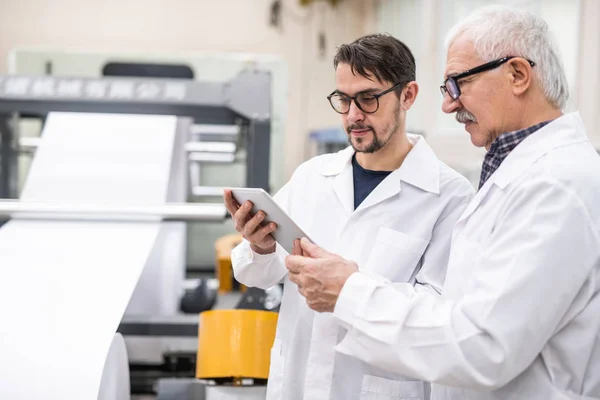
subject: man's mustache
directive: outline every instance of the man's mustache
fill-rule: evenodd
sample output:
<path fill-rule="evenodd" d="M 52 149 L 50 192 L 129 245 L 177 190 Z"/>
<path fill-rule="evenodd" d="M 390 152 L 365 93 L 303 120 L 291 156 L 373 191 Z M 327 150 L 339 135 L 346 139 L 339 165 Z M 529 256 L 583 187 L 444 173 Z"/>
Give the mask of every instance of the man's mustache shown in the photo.
<path fill-rule="evenodd" d="M 358 124 L 353 124 L 348 126 L 347 131 L 349 133 L 353 130 L 360 130 L 371 129 L 372 131 L 372 127 L 368 125 Z"/>
<path fill-rule="evenodd" d="M 477 122 L 475 116 L 466 110 L 461 110 L 456 113 L 456 120 L 460 123 L 473 122 Z"/>

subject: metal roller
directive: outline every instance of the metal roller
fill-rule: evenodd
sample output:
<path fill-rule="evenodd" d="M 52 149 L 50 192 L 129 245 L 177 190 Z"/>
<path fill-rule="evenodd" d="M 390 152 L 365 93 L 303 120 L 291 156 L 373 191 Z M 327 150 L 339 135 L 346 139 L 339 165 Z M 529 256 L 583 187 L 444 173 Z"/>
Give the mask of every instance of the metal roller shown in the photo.
<path fill-rule="evenodd" d="M 216 222 L 223 221 L 227 216 L 227 210 L 223 204 L 217 204 L 170 203 L 155 205 L 126 205 L 94 204 L 55 202 L 40 202 L 3 199 L 0 202 L 0 220 L 17 219 L 31 219 L 40 220 L 44 219 L 57 220 L 90 220 L 140 222 L 172 221 L 189 222 Z"/>

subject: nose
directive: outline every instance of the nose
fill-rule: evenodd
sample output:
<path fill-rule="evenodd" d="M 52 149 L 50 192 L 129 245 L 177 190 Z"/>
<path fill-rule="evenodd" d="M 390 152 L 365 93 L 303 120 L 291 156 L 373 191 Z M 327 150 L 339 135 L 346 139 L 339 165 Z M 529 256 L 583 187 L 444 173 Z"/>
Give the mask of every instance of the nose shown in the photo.
<path fill-rule="evenodd" d="M 460 98 L 455 100 L 448 94 L 445 94 L 443 99 L 442 106 L 442 111 L 445 113 L 452 113 L 458 111 L 462 106 L 461 101 L 460 103 Z"/>
<path fill-rule="evenodd" d="M 363 121 L 365 116 L 363 112 L 359 109 L 355 102 L 356 101 L 351 101 L 349 111 L 347 115 L 348 121 L 352 124 L 359 121 Z"/>

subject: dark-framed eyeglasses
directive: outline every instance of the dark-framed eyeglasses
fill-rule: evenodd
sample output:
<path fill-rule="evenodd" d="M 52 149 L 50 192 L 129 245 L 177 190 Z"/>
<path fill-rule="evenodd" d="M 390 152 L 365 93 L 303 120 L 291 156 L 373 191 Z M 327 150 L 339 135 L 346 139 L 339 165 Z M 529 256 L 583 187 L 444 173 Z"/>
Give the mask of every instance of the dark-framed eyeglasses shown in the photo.
<path fill-rule="evenodd" d="M 349 96 L 335 91 L 326 97 L 329 100 L 330 104 L 335 111 L 340 114 L 347 114 L 350 109 L 351 102 L 354 101 L 356 105 L 362 112 L 371 114 L 376 112 L 379 107 L 379 98 L 382 96 L 395 90 L 400 86 L 405 84 L 407 82 L 399 82 L 382 92 L 377 94 L 361 93 L 355 96 Z"/>
<path fill-rule="evenodd" d="M 453 100 L 457 100 L 461 94 L 461 91 L 458 82 L 459 80 L 472 75 L 493 69 L 518 56 L 508 56 L 492 61 L 486 63 L 447 78 L 439 88 L 443 97 L 447 92 Z M 532 60 L 527 60 L 532 67 L 536 65 Z"/>

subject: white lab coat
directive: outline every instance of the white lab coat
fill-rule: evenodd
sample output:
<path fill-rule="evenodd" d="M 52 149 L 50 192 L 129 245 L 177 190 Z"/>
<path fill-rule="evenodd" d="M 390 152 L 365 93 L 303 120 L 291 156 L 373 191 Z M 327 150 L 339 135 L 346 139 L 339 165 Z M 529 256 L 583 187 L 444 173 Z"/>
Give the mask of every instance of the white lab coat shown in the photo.
<path fill-rule="evenodd" d="M 353 200 L 353 177 L 351 159 L 354 152 L 351 147 L 337 153 L 318 156 L 301 165 L 290 180 L 275 196 L 279 203 L 304 230 L 323 248 L 358 262 L 362 269 L 396 282 L 422 283 L 419 289 L 439 293 L 444 282 L 452 228 L 474 193 L 474 188 L 466 179 L 440 162 L 422 137 L 409 134 L 414 146 L 399 169 L 393 172 L 381 182 L 355 211 Z M 337 353 L 334 349 L 346 332 L 330 313 L 319 314 L 308 308 L 296 285 L 288 280 L 284 260 L 287 254 L 279 245 L 275 254 L 267 255 L 254 254 L 245 241 L 232 251 L 232 263 L 236 279 L 249 286 L 266 288 L 284 281 L 284 291 L 275 340 L 271 353 L 271 364 L 267 400 L 348 400 L 371 399 L 392 399 L 392 393 L 401 393 L 412 399 L 423 399 L 426 389 L 423 382 L 380 370 L 353 358 Z"/>
<path fill-rule="evenodd" d="M 446 282 L 441 296 L 415 291 L 410 285 L 386 283 L 380 278 L 358 273 L 351 276 L 342 291 L 333 314 L 350 329 L 336 350 L 394 372 L 439 383 L 432 385 L 432 400 L 541 400 L 600 399 L 600 158 L 588 140 L 579 113 L 572 113 L 560 117 L 527 138 L 513 150 L 476 195 L 459 220 L 454 231 Z"/>

